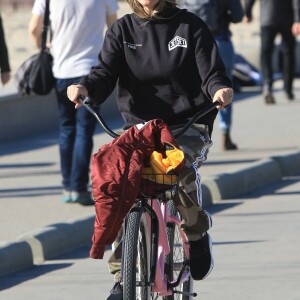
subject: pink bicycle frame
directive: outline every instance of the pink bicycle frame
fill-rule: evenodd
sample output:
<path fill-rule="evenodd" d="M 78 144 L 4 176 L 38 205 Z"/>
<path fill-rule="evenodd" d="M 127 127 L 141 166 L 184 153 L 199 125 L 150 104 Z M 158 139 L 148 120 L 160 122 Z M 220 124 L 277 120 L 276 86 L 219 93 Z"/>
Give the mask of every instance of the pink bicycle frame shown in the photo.
<path fill-rule="evenodd" d="M 164 275 L 165 271 L 165 260 L 166 256 L 170 253 L 171 249 L 170 248 L 166 231 L 167 223 L 170 222 L 175 222 L 176 226 L 180 226 L 180 220 L 175 216 L 170 214 L 166 204 L 161 202 L 157 199 L 149 199 L 148 203 L 154 211 L 157 217 L 159 226 L 158 227 L 159 229 L 157 261 L 156 266 L 156 271 L 154 284 L 152 288 L 152 291 L 157 293 L 161 296 L 167 296 L 172 295 L 172 290 L 168 288 L 168 282 Z M 189 253 L 188 242 L 186 236 L 182 230 L 179 230 L 183 244 L 183 249 L 187 258 L 189 258 Z M 185 271 L 181 278 L 181 282 L 188 280 L 189 272 Z M 147 220 L 148 224 L 151 224 L 150 218 L 148 215 Z M 151 229 L 151 226 L 147 227 Z"/>

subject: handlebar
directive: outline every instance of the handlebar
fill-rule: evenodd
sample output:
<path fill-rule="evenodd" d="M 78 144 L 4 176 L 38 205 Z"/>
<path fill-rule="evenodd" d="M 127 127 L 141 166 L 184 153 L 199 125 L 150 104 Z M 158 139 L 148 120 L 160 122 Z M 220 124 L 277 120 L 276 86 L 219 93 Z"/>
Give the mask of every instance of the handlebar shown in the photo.
<path fill-rule="evenodd" d="M 102 116 L 95 111 L 92 107 L 91 101 L 89 97 L 79 96 L 78 99 L 82 105 L 84 105 L 95 117 L 106 133 L 110 135 L 111 137 L 116 138 L 120 136 L 120 135 L 115 132 L 111 129 L 109 127 L 104 120 Z M 202 110 L 197 112 L 185 125 L 185 126 L 173 135 L 175 139 L 176 138 L 181 137 L 196 121 L 211 111 L 222 103 L 218 100 L 212 103 Z"/>
<path fill-rule="evenodd" d="M 79 96 L 78 99 L 88 110 L 88 111 L 92 113 L 105 131 L 108 134 L 112 137 L 115 138 L 119 137 L 120 135 L 111 130 L 104 120 L 101 115 L 96 112 L 92 107 L 90 98 L 89 97 Z"/>

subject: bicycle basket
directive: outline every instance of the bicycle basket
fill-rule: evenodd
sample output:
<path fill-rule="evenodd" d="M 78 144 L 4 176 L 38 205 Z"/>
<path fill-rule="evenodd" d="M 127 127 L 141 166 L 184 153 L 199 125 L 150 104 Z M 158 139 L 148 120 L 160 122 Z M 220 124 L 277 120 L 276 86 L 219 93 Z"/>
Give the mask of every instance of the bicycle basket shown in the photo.
<path fill-rule="evenodd" d="M 178 174 L 151 173 L 152 169 L 144 168 L 143 171 L 141 183 L 140 188 L 140 194 L 145 197 L 156 197 L 165 200 L 172 198 L 175 194 L 177 189 L 178 183 Z"/>

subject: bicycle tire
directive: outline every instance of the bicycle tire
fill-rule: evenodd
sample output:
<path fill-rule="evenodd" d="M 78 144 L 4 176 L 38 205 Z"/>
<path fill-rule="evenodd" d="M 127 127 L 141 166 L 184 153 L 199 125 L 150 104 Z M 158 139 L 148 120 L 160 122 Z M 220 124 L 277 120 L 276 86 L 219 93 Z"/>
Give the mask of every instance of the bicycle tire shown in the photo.
<path fill-rule="evenodd" d="M 137 207 L 129 213 L 126 223 L 124 246 L 123 276 L 123 299 L 133 299 L 146 300 L 150 299 L 151 289 L 149 282 L 150 256 L 150 244 L 147 232 L 148 231 L 147 226 L 146 216 L 141 207 Z"/>
<path fill-rule="evenodd" d="M 177 279 L 179 275 L 180 269 L 184 268 L 184 264 L 187 259 L 182 246 L 184 242 L 180 235 L 180 230 L 179 226 L 174 223 L 168 223 L 167 230 L 167 234 L 169 243 L 171 250 L 170 254 L 166 255 L 165 266 L 165 274 L 169 282 Z M 174 293 L 170 296 L 163 297 L 164 300 L 187 300 L 192 299 L 191 293 L 193 292 L 193 281 L 190 275 L 189 279 L 181 284 L 176 288 L 179 293 Z M 173 215 L 180 216 L 172 200 L 169 200 L 167 204 L 169 212 Z"/>

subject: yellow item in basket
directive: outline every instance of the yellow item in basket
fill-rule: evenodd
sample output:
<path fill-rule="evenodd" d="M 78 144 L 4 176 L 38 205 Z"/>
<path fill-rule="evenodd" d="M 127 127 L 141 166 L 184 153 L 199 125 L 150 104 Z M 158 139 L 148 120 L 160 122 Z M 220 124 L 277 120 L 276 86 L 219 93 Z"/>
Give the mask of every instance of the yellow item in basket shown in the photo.
<path fill-rule="evenodd" d="M 171 185 L 176 183 L 176 176 L 172 176 L 171 173 L 178 171 L 184 164 L 184 153 L 181 149 L 177 148 L 172 145 L 172 149 L 166 151 L 164 157 L 162 153 L 155 151 L 154 150 L 150 157 L 150 167 L 145 167 L 143 170 L 143 175 L 148 174 L 147 178 L 164 184 Z M 153 173 L 153 176 L 148 176 Z M 155 174 L 155 179 L 154 177 Z"/>

